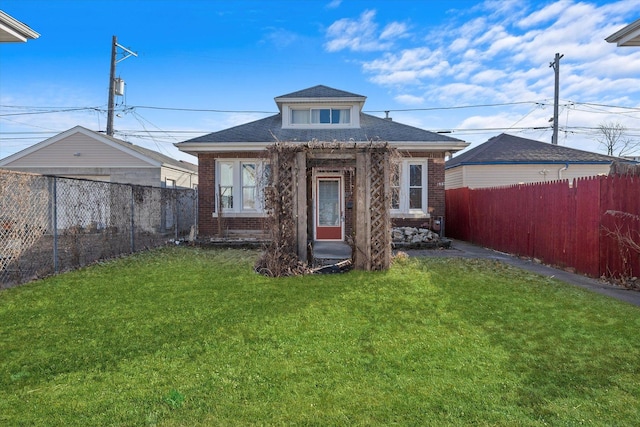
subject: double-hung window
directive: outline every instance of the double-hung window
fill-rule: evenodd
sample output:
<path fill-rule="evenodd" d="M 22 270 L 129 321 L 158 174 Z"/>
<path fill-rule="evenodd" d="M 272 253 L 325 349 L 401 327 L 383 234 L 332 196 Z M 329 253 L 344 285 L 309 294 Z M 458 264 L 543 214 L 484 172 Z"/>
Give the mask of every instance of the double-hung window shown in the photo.
<path fill-rule="evenodd" d="M 242 162 L 240 165 L 241 169 L 242 200 L 243 209 L 256 209 L 257 187 L 257 179 L 256 175 L 257 167 L 256 163 L 246 163 Z"/>
<path fill-rule="evenodd" d="M 234 162 L 221 162 L 219 169 L 219 180 L 218 197 L 220 202 L 220 206 L 224 209 L 234 209 L 234 200 L 233 196 L 234 190 Z"/>
<path fill-rule="evenodd" d="M 397 214 L 408 214 L 420 216 L 426 215 L 427 211 L 427 161 L 412 159 L 400 161 L 392 165 L 391 200 L 391 212 Z"/>
<path fill-rule="evenodd" d="M 218 185 L 216 189 L 216 199 L 218 202 L 218 206 L 222 208 L 224 212 L 233 212 L 237 213 L 248 212 L 262 212 L 264 207 L 264 193 L 263 189 L 266 184 L 266 178 L 268 170 L 268 164 L 255 160 L 221 160 L 217 162 L 217 179 Z"/>

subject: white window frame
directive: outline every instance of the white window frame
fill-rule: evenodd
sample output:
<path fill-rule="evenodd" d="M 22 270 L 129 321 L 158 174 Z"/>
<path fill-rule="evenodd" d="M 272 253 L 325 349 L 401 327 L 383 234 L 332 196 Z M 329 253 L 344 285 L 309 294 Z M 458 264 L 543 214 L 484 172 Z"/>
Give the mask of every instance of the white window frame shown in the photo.
<path fill-rule="evenodd" d="M 317 106 L 318 107 L 302 108 L 290 108 L 290 123 L 295 126 L 305 125 L 322 126 L 334 126 L 338 125 L 347 126 L 351 125 L 352 108 L 343 106 L 341 107 Z M 314 111 L 320 111 L 323 110 L 329 110 L 329 122 L 324 123 L 319 121 L 313 121 L 314 117 Z M 349 121 L 341 122 L 333 122 L 333 110 L 344 111 L 348 112 L 349 117 Z M 307 111 L 309 122 L 295 123 L 294 124 L 293 117 L 295 111 Z"/>
<path fill-rule="evenodd" d="M 359 109 L 357 105 L 349 104 L 331 104 L 327 105 L 307 103 L 301 103 L 299 104 L 285 104 L 282 109 L 282 124 L 283 128 L 293 128 L 316 129 L 320 129 L 329 127 L 336 128 L 356 128 L 360 127 L 359 113 Z M 341 110 L 349 110 L 349 123 L 312 123 L 311 111 L 316 109 Z M 309 117 L 309 123 L 293 123 L 293 110 L 303 110 L 308 111 Z"/>
<path fill-rule="evenodd" d="M 391 215 L 395 217 L 403 217 L 428 218 L 428 159 L 420 159 L 413 158 L 409 159 L 404 159 L 398 162 L 399 168 L 399 208 L 390 210 Z M 421 182 L 422 182 L 421 208 L 417 209 L 410 209 L 410 165 L 418 165 L 422 166 Z"/>
<path fill-rule="evenodd" d="M 228 214 L 240 215 L 243 214 L 249 214 L 252 216 L 261 215 L 265 213 L 264 204 L 264 192 L 265 182 L 261 182 L 261 177 L 264 175 L 265 165 L 269 163 L 259 159 L 245 158 L 247 159 L 216 159 L 215 196 L 216 203 L 215 212 L 217 212 L 219 207 L 220 188 L 219 186 L 221 178 L 220 173 L 222 164 L 230 164 L 232 168 L 232 192 L 233 208 L 222 208 L 223 215 Z M 256 164 L 255 201 L 255 208 L 245 208 L 243 205 L 243 189 L 246 188 L 242 180 L 242 164 Z"/>

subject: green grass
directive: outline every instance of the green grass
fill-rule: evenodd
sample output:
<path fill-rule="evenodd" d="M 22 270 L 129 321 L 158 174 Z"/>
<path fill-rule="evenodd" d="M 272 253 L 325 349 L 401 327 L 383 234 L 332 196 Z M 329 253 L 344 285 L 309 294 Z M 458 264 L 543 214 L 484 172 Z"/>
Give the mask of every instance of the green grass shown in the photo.
<path fill-rule="evenodd" d="M 0 292 L 0 425 L 123 425 L 401 425 L 502 425 L 506 426 L 579 425 L 636 425 L 640 417 L 640 309 L 492 261 L 445 259 L 412 259 L 397 263 L 390 271 L 273 279 L 257 275 L 251 270 L 258 253 L 248 251 L 171 248 L 140 254 Z"/>

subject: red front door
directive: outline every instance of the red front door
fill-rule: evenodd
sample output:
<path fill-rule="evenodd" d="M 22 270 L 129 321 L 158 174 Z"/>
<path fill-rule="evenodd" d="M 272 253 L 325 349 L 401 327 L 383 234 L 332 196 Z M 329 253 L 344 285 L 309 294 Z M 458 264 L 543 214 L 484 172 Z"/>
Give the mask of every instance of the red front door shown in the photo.
<path fill-rule="evenodd" d="M 342 177 L 328 176 L 326 177 L 318 177 L 316 180 L 316 199 L 315 228 L 316 240 L 343 240 L 343 215 Z"/>

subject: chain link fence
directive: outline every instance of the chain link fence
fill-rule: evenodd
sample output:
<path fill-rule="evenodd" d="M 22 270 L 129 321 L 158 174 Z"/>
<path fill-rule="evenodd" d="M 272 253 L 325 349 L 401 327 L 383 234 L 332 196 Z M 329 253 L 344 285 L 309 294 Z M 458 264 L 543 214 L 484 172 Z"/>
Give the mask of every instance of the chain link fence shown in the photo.
<path fill-rule="evenodd" d="M 0 288 L 10 287 L 39 278 L 87 265 L 96 261 L 163 245 L 169 242 L 195 238 L 197 219 L 197 190 L 161 188 L 29 174 L 0 170 Z"/>

